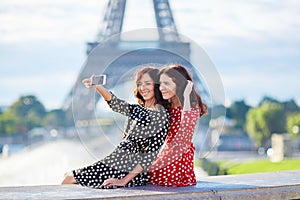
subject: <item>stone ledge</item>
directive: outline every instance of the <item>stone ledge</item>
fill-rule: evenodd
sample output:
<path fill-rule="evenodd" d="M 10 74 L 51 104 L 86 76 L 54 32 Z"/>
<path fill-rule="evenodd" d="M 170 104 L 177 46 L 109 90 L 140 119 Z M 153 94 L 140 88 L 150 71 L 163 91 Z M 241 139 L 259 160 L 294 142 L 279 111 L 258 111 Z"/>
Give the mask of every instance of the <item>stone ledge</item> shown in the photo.
<path fill-rule="evenodd" d="M 0 187 L 0 199 L 86 199 L 168 199 L 204 199 L 208 200 L 223 199 L 227 200 L 232 199 L 246 200 L 261 199 L 281 200 L 288 199 L 300 199 L 300 170 L 296 170 L 292 171 L 286 171 L 238 175 L 218 176 L 204 177 L 199 181 L 198 181 L 196 186 L 180 187 L 163 187 L 150 185 L 132 188 L 106 189 L 94 189 L 78 186 L 80 185 L 60 185 L 38 186 L 8 187 Z"/>

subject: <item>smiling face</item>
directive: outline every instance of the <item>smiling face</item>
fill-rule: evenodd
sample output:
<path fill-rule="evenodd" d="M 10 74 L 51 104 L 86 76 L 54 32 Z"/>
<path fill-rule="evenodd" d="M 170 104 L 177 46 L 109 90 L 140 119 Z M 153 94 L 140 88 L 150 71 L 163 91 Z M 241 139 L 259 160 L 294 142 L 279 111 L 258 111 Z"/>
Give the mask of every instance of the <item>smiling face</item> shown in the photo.
<path fill-rule="evenodd" d="M 160 86 L 159 88 L 162 94 L 163 98 L 163 99 L 168 100 L 166 99 L 171 99 L 176 98 L 176 85 L 174 81 L 173 81 L 171 77 L 170 77 L 166 74 L 161 74 L 160 79 Z"/>
<path fill-rule="evenodd" d="M 154 81 L 153 81 L 148 73 L 147 73 L 143 75 L 142 76 L 138 82 L 137 83 L 138 92 L 139 92 L 145 101 L 146 102 L 150 101 L 149 102 L 154 100 Z"/>

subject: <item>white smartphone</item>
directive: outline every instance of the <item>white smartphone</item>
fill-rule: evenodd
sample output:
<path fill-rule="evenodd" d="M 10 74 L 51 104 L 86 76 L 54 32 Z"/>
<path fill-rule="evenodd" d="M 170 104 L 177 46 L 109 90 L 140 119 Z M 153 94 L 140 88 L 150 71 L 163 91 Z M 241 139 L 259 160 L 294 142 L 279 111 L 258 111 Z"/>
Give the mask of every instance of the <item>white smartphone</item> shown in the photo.
<path fill-rule="evenodd" d="M 106 83 L 106 75 L 95 75 L 92 79 L 92 85 L 105 85 Z"/>

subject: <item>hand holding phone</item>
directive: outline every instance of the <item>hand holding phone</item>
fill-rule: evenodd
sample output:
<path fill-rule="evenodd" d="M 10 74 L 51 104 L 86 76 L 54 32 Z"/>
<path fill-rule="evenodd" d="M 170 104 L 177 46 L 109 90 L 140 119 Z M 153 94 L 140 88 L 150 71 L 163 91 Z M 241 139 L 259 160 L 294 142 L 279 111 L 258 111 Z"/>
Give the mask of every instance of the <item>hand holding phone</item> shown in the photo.
<path fill-rule="evenodd" d="M 93 76 L 91 81 L 92 83 L 92 85 L 105 85 L 106 83 L 106 75 L 97 75 Z"/>

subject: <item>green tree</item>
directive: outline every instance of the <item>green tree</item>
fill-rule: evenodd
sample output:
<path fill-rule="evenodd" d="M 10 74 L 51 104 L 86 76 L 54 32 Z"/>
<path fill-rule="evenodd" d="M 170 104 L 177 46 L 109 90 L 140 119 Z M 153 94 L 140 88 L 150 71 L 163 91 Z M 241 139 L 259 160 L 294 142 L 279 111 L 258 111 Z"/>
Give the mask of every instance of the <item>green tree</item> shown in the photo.
<path fill-rule="evenodd" d="M 44 119 L 44 121 L 43 123 L 45 127 L 52 128 L 57 128 L 61 126 L 65 126 L 66 124 L 66 116 L 65 112 L 61 109 L 56 109 L 47 113 Z"/>
<path fill-rule="evenodd" d="M 46 114 L 46 111 L 43 105 L 36 97 L 32 95 L 27 95 L 29 96 L 22 96 L 14 103 L 10 106 L 7 112 L 9 115 L 14 116 L 17 126 L 17 132 L 26 132 L 34 127 L 39 126 L 43 125 L 42 124 L 43 119 Z"/>
<path fill-rule="evenodd" d="M 299 136 L 300 132 L 300 113 L 294 113 L 292 114 L 288 114 L 287 119 L 287 132 L 292 135 L 297 136 Z"/>
<path fill-rule="evenodd" d="M 242 129 L 244 129 L 244 127 L 246 120 L 246 115 L 248 111 L 251 107 L 250 106 L 246 104 L 244 100 L 240 100 L 242 101 L 237 101 L 233 102 L 229 108 L 228 109 L 227 113 L 227 117 L 233 119 L 236 123 L 235 128 Z"/>
<path fill-rule="evenodd" d="M 265 95 L 259 103 L 258 106 L 260 106 L 266 102 L 275 103 L 276 104 L 280 104 L 280 102 L 274 98 L 272 97 L 266 96 Z"/>
<path fill-rule="evenodd" d="M 0 134 L 25 133 L 35 127 L 57 128 L 63 126 L 73 126 L 74 124 L 71 112 L 67 113 L 64 110 L 60 109 L 53 110 L 48 113 L 43 105 L 35 96 L 31 95 L 26 96 L 22 96 L 2 113 L 0 113 Z"/>
<path fill-rule="evenodd" d="M 5 134 L 16 133 L 17 131 L 17 120 L 16 116 L 11 114 L 12 113 L 4 113 L 0 115 L 0 134 Z"/>
<path fill-rule="evenodd" d="M 26 96 L 22 96 L 11 106 L 10 106 L 9 110 L 19 116 L 27 116 L 29 112 L 29 111 L 33 112 L 40 117 L 41 117 L 45 116 L 46 112 L 45 108 L 41 102 L 34 96 L 33 95 L 30 95 Z"/>
<path fill-rule="evenodd" d="M 281 104 L 273 101 L 265 100 L 260 106 L 250 109 L 246 117 L 246 129 L 249 135 L 253 140 L 260 147 L 267 147 L 272 133 L 284 133 L 286 130 L 286 119 L 284 110 Z"/>
<path fill-rule="evenodd" d="M 300 111 L 299 107 L 293 99 L 282 103 L 285 111 L 287 113 L 285 114 L 292 113 L 298 113 Z"/>

